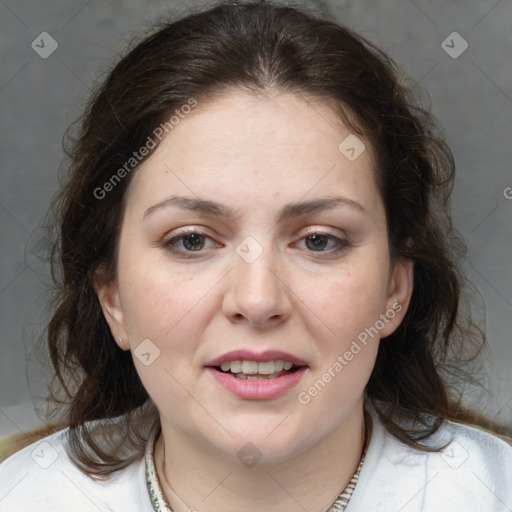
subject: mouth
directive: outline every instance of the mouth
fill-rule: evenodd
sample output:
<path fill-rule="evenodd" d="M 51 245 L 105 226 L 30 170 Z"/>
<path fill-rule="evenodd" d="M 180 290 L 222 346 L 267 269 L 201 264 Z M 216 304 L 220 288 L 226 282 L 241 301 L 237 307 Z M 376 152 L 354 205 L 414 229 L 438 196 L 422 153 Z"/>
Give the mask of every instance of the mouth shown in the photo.
<path fill-rule="evenodd" d="M 218 366 L 212 366 L 216 371 L 231 375 L 236 378 L 246 380 L 270 380 L 294 373 L 306 365 L 296 365 L 290 361 L 279 360 L 260 361 L 246 360 L 227 361 Z"/>
<path fill-rule="evenodd" d="M 230 393 L 243 399 L 258 400 L 267 400 L 279 397 L 296 386 L 309 368 L 305 361 L 285 352 L 270 350 L 260 353 L 256 353 L 246 350 L 237 350 L 224 355 L 209 362 L 205 368 L 222 388 Z"/>

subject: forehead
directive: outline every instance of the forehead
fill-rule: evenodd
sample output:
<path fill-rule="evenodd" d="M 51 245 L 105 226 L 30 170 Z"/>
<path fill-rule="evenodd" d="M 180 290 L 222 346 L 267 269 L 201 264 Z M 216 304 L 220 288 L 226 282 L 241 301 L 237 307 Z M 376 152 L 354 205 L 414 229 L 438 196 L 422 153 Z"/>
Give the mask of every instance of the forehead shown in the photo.
<path fill-rule="evenodd" d="M 130 186 L 129 195 L 145 196 L 156 203 L 172 193 L 229 198 L 242 207 L 247 199 L 254 197 L 270 206 L 267 199 L 280 195 L 289 199 L 296 199 L 311 193 L 315 195 L 336 192 L 333 187 L 341 188 L 349 195 L 375 194 L 373 150 L 368 141 L 354 133 L 326 103 L 314 98 L 293 94 L 258 94 L 233 90 L 198 104 L 190 113 L 182 117 L 150 157 L 138 169 Z"/>

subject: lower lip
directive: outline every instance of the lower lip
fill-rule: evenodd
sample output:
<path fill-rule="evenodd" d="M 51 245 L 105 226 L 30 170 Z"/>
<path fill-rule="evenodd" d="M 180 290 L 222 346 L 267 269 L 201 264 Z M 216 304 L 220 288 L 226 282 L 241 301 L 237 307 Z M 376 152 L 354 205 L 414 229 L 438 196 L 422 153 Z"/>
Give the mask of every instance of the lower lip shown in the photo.
<path fill-rule="evenodd" d="M 211 367 L 206 368 L 221 385 L 228 391 L 241 398 L 256 400 L 267 400 L 279 397 L 297 385 L 307 370 L 306 365 L 291 373 L 272 379 L 262 379 L 252 380 L 240 379 L 227 373 L 221 372 Z"/>

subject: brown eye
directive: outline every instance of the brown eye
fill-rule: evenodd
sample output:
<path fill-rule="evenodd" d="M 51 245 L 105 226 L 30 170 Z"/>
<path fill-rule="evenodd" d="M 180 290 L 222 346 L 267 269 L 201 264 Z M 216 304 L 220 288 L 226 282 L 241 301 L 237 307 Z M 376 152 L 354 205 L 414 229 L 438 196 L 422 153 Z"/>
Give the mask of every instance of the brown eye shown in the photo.
<path fill-rule="evenodd" d="M 163 247 L 176 254 L 187 258 L 189 253 L 198 253 L 199 256 L 204 252 L 203 249 L 207 248 L 207 241 L 209 240 L 213 242 L 212 238 L 204 233 L 199 232 L 195 230 L 194 231 L 190 230 L 190 231 L 168 238 L 161 243 Z M 214 243 L 213 245 L 219 245 Z"/>
<path fill-rule="evenodd" d="M 183 245 L 187 250 L 192 251 L 196 251 L 200 249 L 204 246 L 204 236 L 200 234 L 196 233 L 193 233 L 179 237 L 177 237 L 183 239 Z"/>
<path fill-rule="evenodd" d="M 305 241 L 305 246 L 308 252 L 314 252 L 327 255 L 333 255 L 348 249 L 350 245 L 348 241 L 349 240 L 341 239 L 331 234 L 318 232 L 312 232 L 302 238 L 298 243 Z"/>
<path fill-rule="evenodd" d="M 315 251 L 324 249 L 329 241 L 328 237 L 324 235 L 318 234 L 314 234 L 309 236 L 305 238 L 306 242 L 306 246 L 310 249 Z"/>

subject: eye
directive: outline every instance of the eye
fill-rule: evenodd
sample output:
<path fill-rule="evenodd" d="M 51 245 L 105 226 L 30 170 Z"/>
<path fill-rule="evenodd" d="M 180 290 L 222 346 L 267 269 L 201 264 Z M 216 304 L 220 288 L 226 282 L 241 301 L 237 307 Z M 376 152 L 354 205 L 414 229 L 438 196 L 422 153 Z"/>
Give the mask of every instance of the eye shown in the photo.
<path fill-rule="evenodd" d="M 201 252 L 205 247 L 206 240 L 214 241 L 207 234 L 196 229 L 191 229 L 183 233 L 176 235 L 166 239 L 161 243 L 163 247 L 175 253 L 180 253 L 185 257 L 190 257 L 185 254 L 187 253 L 196 253 Z"/>
<path fill-rule="evenodd" d="M 350 245 L 348 241 L 339 238 L 331 234 L 316 231 L 310 233 L 303 237 L 300 241 L 304 240 L 307 249 L 312 252 L 331 253 L 337 253 L 346 250 Z M 330 243 L 331 247 L 328 247 Z"/>

